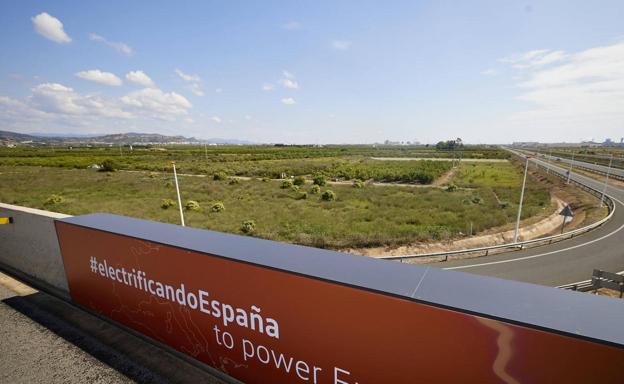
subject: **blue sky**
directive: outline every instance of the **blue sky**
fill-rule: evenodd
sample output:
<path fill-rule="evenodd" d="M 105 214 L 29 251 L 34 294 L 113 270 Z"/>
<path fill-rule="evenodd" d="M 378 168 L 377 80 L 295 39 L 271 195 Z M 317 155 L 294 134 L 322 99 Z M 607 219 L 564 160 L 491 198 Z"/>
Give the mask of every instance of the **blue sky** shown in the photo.
<path fill-rule="evenodd" d="M 367 143 L 387 140 L 433 142 L 458 136 L 471 143 L 525 141 L 570 141 L 624 137 L 624 1 L 542 1 L 533 3 L 512 1 L 313 1 L 193 1 L 175 2 L 149 1 L 72 1 L 7 1 L 0 3 L 0 129 L 23 132 L 70 133 L 155 132 L 208 138 L 223 137 L 265 142 L 310 143 Z"/>

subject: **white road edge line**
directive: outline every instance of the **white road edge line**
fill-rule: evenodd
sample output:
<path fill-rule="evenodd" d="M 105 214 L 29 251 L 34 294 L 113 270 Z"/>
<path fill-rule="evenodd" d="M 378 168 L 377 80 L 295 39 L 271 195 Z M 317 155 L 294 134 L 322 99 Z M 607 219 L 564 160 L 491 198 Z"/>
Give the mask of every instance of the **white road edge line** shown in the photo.
<path fill-rule="evenodd" d="M 493 265 L 514 262 L 532 259 L 546 256 L 558 253 L 567 251 L 585 246 L 596 242 L 601 241 L 609 237 L 618 232 L 624 228 L 624 224 L 613 231 L 599 238 L 580 244 L 570 247 L 535 255 L 516 258 L 512 259 L 490 262 L 453 267 L 442 268 L 448 270 L 465 269 L 483 266 Z M 623 202 L 611 196 L 610 197 L 621 205 L 624 206 Z"/>

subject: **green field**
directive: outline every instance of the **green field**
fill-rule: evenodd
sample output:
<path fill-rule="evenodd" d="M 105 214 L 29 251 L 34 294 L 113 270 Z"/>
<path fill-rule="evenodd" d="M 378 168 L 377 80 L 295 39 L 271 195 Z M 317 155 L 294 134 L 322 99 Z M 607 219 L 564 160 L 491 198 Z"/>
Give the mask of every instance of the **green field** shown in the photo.
<path fill-rule="evenodd" d="M 453 163 L 446 161 L 378 161 L 365 158 L 357 151 L 338 157 L 248 160 L 255 154 L 238 155 L 240 160 L 224 162 L 232 169 L 247 170 L 228 173 L 255 177 L 247 179 L 213 180 L 212 173 L 221 170 L 219 162 L 205 162 L 204 154 L 194 154 L 200 159 L 188 158 L 193 151 L 177 154 L 175 149 L 148 155 L 154 157 L 151 168 L 142 154 L 126 156 L 117 165 L 127 169 L 114 172 L 100 172 L 84 167 L 98 161 L 91 150 L 55 151 L 56 157 L 46 148 L 45 156 L 7 156 L 4 149 L 0 162 L 0 175 L 4 186 L 0 191 L 0 201 L 71 214 L 107 212 L 174 223 L 180 222 L 176 204 L 167 208 L 161 207 L 164 198 L 176 202 L 175 189 L 167 163 L 171 153 L 182 163 L 183 171 L 189 172 L 195 162 L 208 169 L 197 176 L 181 176 L 180 181 L 184 204 L 191 199 L 199 203 L 199 210 L 185 210 L 187 225 L 235 233 L 243 233 L 243 221 L 254 221 L 254 229 L 246 228 L 248 234 L 263 238 L 334 249 L 400 245 L 423 241 L 433 241 L 464 236 L 471 224 L 475 232 L 511 223 L 516 213 L 521 175 L 519 168 L 511 163 L 463 163 L 447 183 L 453 186 L 440 188 L 420 186 L 424 181 L 410 175 L 430 174 L 433 179 L 449 170 Z M 550 203 L 548 187 L 530 180 L 523 218 L 549 213 Z M 322 186 L 319 193 L 314 193 L 311 174 L 325 174 L 329 178 L 403 182 L 407 185 L 373 185 L 368 182 L 358 189 L 349 182 Z M 307 175 L 305 184 L 298 187 L 283 186 L 283 180 L 261 179 L 254 176 L 272 176 L 276 169 L 295 175 Z M 326 190 L 334 192 L 335 200 L 326 201 L 321 197 Z M 225 209 L 219 212 L 213 211 L 213 204 L 222 202 Z M 285 170 L 301 169 L 300 173 Z M 21 155 L 28 152 L 22 148 Z"/>

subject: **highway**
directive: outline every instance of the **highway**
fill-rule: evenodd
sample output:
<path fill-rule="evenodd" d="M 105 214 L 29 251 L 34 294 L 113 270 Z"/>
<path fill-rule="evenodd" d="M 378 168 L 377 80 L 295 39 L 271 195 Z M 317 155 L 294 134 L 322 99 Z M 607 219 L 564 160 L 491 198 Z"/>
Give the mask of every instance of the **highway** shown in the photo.
<path fill-rule="evenodd" d="M 611 167 L 609 171 L 609 167 L 603 165 L 569 159 L 564 157 L 552 156 L 542 153 L 538 153 L 539 157 L 568 164 L 572 164 L 573 168 L 575 166 L 590 169 L 602 174 L 606 174 L 608 172 L 612 175 L 618 176 L 618 178 L 623 179 L 624 177 L 624 169 Z M 536 153 L 534 151 L 530 151 L 524 150 L 524 152 L 529 152 L 532 154 Z"/>
<path fill-rule="evenodd" d="M 615 212 L 613 218 L 599 228 L 574 238 L 535 248 L 476 258 L 443 262 L 435 262 L 428 264 L 439 268 L 457 270 L 476 274 L 549 286 L 557 286 L 590 279 L 594 268 L 614 272 L 624 271 L 624 189 L 608 186 L 607 193 L 615 202 Z M 571 178 L 585 185 L 601 190 L 604 184 L 588 177 L 572 172 Z M 551 170 L 564 175 L 568 170 L 551 164 Z M 533 157 L 531 161 L 547 165 L 541 160 Z"/>

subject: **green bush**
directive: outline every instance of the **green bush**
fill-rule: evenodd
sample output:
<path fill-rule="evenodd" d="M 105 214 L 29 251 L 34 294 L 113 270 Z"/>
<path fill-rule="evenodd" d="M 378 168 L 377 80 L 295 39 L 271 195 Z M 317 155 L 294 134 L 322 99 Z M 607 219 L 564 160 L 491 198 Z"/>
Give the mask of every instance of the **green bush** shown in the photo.
<path fill-rule="evenodd" d="M 300 192 L 298 193 L 296 198 L 299 200 L 303 200 L 307 199 L 307 192 Z"/>
<path fill-rule="evenodd" d="M 326 190 L 326 191 L 322 193 L 321 198 L 326 201 L 331 201 L 335 200 L 336 196 L 334 192 L 330 190 Z"/>
<path fill-rule="evenodd" d="M 99 170 L 102 172 L 115 172 L 119 167 L 119 165 L 114 160 L 110 159 L 107 159 L 102 162 L 102 168 Z"/>
<path fill-rule="evenodd" d="M 173 200 L 169 199 L 162 199 L 161 202 L 161 208 L 163 209 L 167 209 L 175 205 L 175 203 Z"/>
<path fill-rule="evenodd" d="M 313 184 L 320 186 L 325 186 L 326 184 L 326 179 L 324 175 L 315 175 L 313 179 Z"/>
<path fill-rule="evenodd" d="M 198 211 L 200 210 L 200 206 L 198 202 L 193 200 L 189 200 L 185 205 L 185 209 L 187 210 L 194 211 Z"/>
<path fill-rule="evenodd" d="M 319 185 L 314 184 L 310 189 L 310 193 L 313 194 L 319 194 L 321 191 L 321 189 Z"/>
<path fill-rule="evenodd" d="M 458 187 L 454 184 L 450 184 L 446 187 L 446 191 L 448 192 L 452 192 L 456 191 Z"/>
<path fill-rule="evenodd" d="M 292 180 L 288 179 L 284 180 L 283 179 L 281 186 L 282 189 L 288 189 L 293 187 L 293 183 Z"/>
<path fill-rule="evenodd" d="M 471 201 L 473 202 L 471 203 L 477 204 L 481 204 L 482 202 L 482 198 L 478 196 L 474 196 Z"/>
<path fill-rule="evenodd" d="M 354 188 L 358 188 L 359 189 L 364 188 L 365 185 L 363 181 L 356 179 L 355 181 L 354 179 L 353 186 Z"/>
<path fill-rule="evenodd" d="M 228 177 L 226 173 L 224 172 L 218 172 L 213 174 L 213 180 L 218 181 L 226 180 Z"/>
<path fill-rule="evenodd" d="M 45 205 L 53 205 L 62 203 L 64 200 L 63 196 L 55 194 L 51 194 L 45 201 Z"/>
<path fill-rule="evenodd" d="M 225 207 L 223 203 L 219 201 L 215 202 L 211 205 L 211 211 L 214 212 L 221 212 L 225 210 Z"/>
<path fill-rule="evenodd" d="M 150 178 L 154 178 L 158 177 L 159 174 L 156 172 L 150 172 L 149 175 Z"/>
<path fill-rule="evenodd" d="M 268 177 L 263 177 L 262 180 L 262 182 L 269 182 L 270 180 L 270 178 Z"/>
<path fill-rule="evenodd" d="M 506 208 L 510 207 L 511 204 L 508 202 L 504 201 L 499 203 L 499 207 L 502 209 L 506 209 Z"/>
<path fill-rule="evenodd" d="M 300 186 L 305 184 L 305 178 L 302 176 L 298 176 L 294 178 L 293 183 L 295 185 Z"/>
<path fill-rule="evenodd" d="M 165 187 L 167 188 L 171 188 L 175 185 L 174 184 L 172 181 L 168 181 L 165 183 Z"/>
<path fill-rule="evenodd" d="M 234 185 L 239 184 L 239 179 L 235 178 L 230 178 L 228 184 L 230 185 Z"/>
<path fill-rule="evenodd" d="M 299 191 L 299 186 L 295 185 L 292 185 L 290 188 L 291 190 L 295 192 Z"/>
<path fill-rule="evenodd" d="M 250 234 L 254 232 L 256 227 L 256 225 L 254 221 L 252 220 L 246 220 L 242 222 L 241 227 L 241 231 L 246 234 Z"/>

